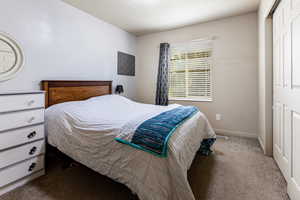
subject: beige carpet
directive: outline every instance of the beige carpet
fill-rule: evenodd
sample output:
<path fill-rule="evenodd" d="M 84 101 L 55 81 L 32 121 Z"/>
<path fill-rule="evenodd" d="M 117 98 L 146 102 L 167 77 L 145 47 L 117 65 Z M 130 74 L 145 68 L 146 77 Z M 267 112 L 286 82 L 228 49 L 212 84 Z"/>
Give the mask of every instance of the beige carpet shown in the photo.
<path fill-rule="evenodd" d="M 209 157 L 197 156 L 195 159 L 189 172 L 189 180 L 197 200 L 288 200 L 286 193 L 286 184 L 273 159 L 263 155 L 256 140 L 232 137 L 228 140 L 220 139 L 219 138 L 215 146 L 215 154 Z M 126 187 L 94 172 L 83 166 L 75 166 L 66 170 L 61 170 L 61 163 L 58 161 L 51 161 L 47 171 L 47 175 L 40 178 L 23 187 L 17 189 L 1 197 L 0 200 L 100 200 L 121 200 L 137 199 Z"/>

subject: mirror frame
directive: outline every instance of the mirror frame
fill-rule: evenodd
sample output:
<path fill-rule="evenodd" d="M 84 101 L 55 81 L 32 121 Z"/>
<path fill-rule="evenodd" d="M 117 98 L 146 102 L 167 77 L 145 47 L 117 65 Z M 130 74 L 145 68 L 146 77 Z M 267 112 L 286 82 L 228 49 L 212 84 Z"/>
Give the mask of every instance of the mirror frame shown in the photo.
<path fill-rule="evenodd" d="M 0 32 L 0 40 L 4 41 L 5 42 L 11 47 L 14 52 L 16 57 L 16 61 L 13 67 L 8 71 L 4 73 L 0 74 L 0 82 L 3 81 L 5 81 L 11 79 L 23 68 L 24 62 L 24 57 L 23 52 L 21 48 L 15 40 L 7 34 Z"/>

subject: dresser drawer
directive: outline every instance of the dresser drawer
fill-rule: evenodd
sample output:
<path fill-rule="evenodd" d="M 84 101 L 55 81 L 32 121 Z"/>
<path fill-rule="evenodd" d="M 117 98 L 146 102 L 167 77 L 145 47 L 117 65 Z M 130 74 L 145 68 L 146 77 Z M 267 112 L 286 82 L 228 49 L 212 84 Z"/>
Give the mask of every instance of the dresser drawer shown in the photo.
<path fill-rule="evenodd" d="M 45 101 L 43 92 L 40 94 L 30 94 L 10 95 L 1 95 L 0 98 L 0 113 L 2 112 L 6 112 L 13 111 L 31 109 L 36 108 L 40 108 L 44 107 L 44 101 Z"/>
<path fill-rule="evenodd" d="M 40 125 L 38 125 L 27 127 L 14 130 L 0 133 L 0 150 L 26 143 L 36 140 L 44 138 L 44 125 L 42 124 Z"/>
<path fill-rule="evenodd" d="M 0 170 L 0 187 L 2 187 L 19 179 L 29 175 L 40 170 L 44 168 L 44 156 L 42 155 L 37 157 L 36 157 L 18 164 L 12 166 L 4 169 Z"/>
<path fill-rule="evenodd" d="M 45 151 L 45 142 L 44 140 L 40 140 L 35 142 L 18 147 L 3 151 L 0 151 L 0 169 L 13 164 L 30 158 L 44 153 Z"/>
<path fill-rule="evenodd" d="M 38 110 L 33 110 L 16 112 L 0 114 L 0 131 L 3 131 L 16 128 L 32 125 L 44 122 L 44 109 L 36 109 Z"/>

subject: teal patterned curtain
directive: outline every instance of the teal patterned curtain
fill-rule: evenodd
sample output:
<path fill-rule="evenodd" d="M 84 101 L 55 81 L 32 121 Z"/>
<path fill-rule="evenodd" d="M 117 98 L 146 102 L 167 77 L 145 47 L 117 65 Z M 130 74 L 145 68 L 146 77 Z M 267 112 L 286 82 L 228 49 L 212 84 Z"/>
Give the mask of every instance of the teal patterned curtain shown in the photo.
<path fill-rule="evenodd" d="M 160 49 L 159 64 L 157 80 L 156 97 L 156 105 L 168 105 L 168 69 L 169 53 L 170 45 L 167 43 L 161 43 L 160 45 Z"/>

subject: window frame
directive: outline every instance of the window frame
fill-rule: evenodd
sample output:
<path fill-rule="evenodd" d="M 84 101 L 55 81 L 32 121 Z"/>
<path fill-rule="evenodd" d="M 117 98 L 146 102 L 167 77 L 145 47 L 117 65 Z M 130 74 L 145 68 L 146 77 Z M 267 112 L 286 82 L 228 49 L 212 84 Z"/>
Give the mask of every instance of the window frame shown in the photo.
<path fill-rule="evenodd" d="M 210 61 L 211 63 L 210 70 L 210 97 L 191 97 L 193 96 L 187 97 L 171 97 L 168 93 L 169 99 L 169 101 L 183 101 L 202 102 L 213 102 L 214 96 L 213 88 L 214 88 L 214 67 L 215 64 L 214 59 L 214 52 L 213 43 L 210 49 L 211 53 Z M 213 42 L 213 40 L 211 39 L 200 39 L 198 40 L 193 40 L 196 41 L 209 41 Z M 170 50 L 169 62 L 169 67 L 170 65 L 172 55 Z M 190 41 L 188 42 L 183 42 L 180 44 L 185 43 L 189 43 L 194 41 Z M 170 49 L 171 49 L 173 45 L 179 45 L 177 44 L 170 45 Z M 169 89 L 170 88 L 170 84 L 168 84 Z"/>

